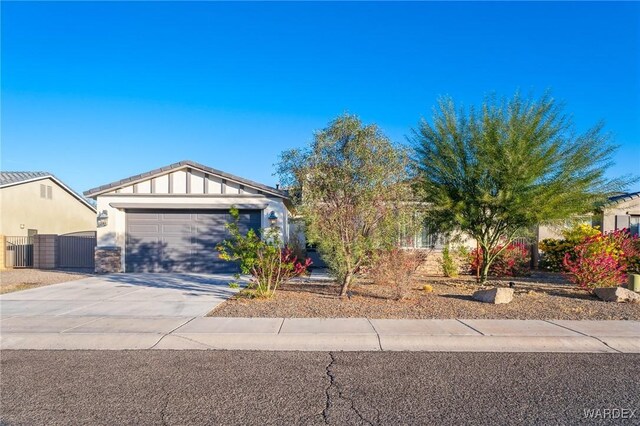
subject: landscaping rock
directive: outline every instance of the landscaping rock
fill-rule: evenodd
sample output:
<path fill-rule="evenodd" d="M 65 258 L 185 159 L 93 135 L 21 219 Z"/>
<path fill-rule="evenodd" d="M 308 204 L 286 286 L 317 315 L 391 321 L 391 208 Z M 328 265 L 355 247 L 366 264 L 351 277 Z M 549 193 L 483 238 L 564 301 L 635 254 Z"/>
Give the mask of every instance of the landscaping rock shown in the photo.
<path fill-rule="evenodd" d="M 493 289 L 483 290 L 479 290 L 473 293 L 473 299 L 483 302 L 488 303 L 499 304 L 503 304 L 511 302 L 514 294 L 514 290 L 510 288 L 504 288 L 498 287 Z"/>
<path fill-rule="evenodd" d="M 615 302 L 619 303 L 623 302 L 640 303 L 640 295 L 634 292 L 629 290 L 622 287 L 603 287 L 599 288 L 595 288 L 594 292 L 596 296 L 604 301 L 611 302 Z"/>

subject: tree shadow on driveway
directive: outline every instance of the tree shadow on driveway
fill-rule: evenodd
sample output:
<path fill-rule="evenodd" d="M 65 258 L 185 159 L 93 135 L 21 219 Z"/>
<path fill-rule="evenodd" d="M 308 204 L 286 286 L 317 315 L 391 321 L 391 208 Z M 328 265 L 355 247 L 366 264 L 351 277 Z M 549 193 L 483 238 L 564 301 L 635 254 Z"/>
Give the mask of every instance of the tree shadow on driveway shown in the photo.
<path fill-rule="evenodd" d="M 102 276 L 101 279 L 107 282 L 154 289 L 161 289 L 176 290 L 194 296 L 211 296 L 228 297 L 236 291 L 227 285 L 234 280 L 233 274 L 198 274 L 176 273 L 125 273 L 123 274 L 113 274 Z M 241 284 L 247 280 L 240 279 Z"/>

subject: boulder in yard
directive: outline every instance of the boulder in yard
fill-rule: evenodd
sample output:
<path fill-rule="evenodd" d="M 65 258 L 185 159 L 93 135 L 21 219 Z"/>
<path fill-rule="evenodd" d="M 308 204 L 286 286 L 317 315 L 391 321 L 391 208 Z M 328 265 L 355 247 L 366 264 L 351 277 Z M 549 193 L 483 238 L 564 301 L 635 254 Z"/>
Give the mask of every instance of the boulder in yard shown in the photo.
<path fill-rule="evenodd" d="M 622 287 L 601 287 L 599 288 L 595 288 L 594 292 L 597 297 L 604 301 L 611 302 L 623 302 L 640 303 L 640 295 L 634 292 Z"/>
<path fill-rule="evenodd" d="M 487 303 L 499 304 L 503 304 L 511 302 L 513 298 L 514 293 L 514 289 L 508 288 L 496 287 L 496 288 L 485 290 L 479 290 L 475 292 L 472 297 L 476 300 Z"/>

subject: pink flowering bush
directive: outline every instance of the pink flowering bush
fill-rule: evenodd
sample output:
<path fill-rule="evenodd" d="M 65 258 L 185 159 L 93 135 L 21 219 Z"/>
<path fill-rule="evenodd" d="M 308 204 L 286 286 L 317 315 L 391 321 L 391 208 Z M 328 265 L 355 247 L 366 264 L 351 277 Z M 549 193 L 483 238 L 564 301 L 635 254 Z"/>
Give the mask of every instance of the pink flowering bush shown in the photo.
<path fill-rule="evenodd" d="M 633 269 L 633 264 L 639 256 L 637 238 L 630 235 L 627 229 L 623 229 L 604 234 L 598 234 L 587 238 L 575 247 L 573 251 L 565 254 L 563 264 L 570 281 L 582 288 L 590 291 L 597 287 L 611 287 L 620 285 L 625 281 L 627 271 Z"/>

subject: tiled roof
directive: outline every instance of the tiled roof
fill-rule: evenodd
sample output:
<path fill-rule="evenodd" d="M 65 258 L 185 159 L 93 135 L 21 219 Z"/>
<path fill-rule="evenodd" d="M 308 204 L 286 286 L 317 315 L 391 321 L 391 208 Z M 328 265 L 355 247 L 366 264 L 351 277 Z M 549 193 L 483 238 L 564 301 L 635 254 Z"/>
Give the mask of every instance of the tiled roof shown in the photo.
<path fill-rule="evenodd" d="M 26 171 L 11 171 L 7 172 L 3 171 L 4 172 L 0 172 L 0 186 L 10 185 L 45 177 L 54 176 L 50 173 L 41 171 L 34 172 Z"/>
<path fill-rule="evenodd" d="M 163 167 L 151 171 L 136 175 L 98 187 L 85 191 L 84 195 L 88 197 L 94 197 L 108 191 L 125 186 L 135 182 L 166 173 L 170 171 L 184 167 L 188 167 L 201 170 L 207 173 L 211 174 L 252 187 L 270 194 L 279 196 L 283 198 L 288 198 L 288 194 L 283 190 L 275 188 L 243 178 L 215 169 L 211 168 L 190 160 L 185 160 Z"/>
<path fill-rule="evenodd" d="M 17 185 L 31 181 L 49 178 L 55 182 L 61 187 L 88 207 L 95 211 L 95 207 L 91 203 L 91 202 L 75 191 L 66 185 L 52 173 L 40 171 L 33 172 L 29 171 L 2 171 L 0 174 L 0 188 L 10 186 Z"/>
<path fill-rule="evenodd" d="M 636 192 L 624 193 L 610 197 L 609 200 L 610 203 L 615 203 L 623 201 L 627 201 L 640 197 L 640 191 Z"/>

